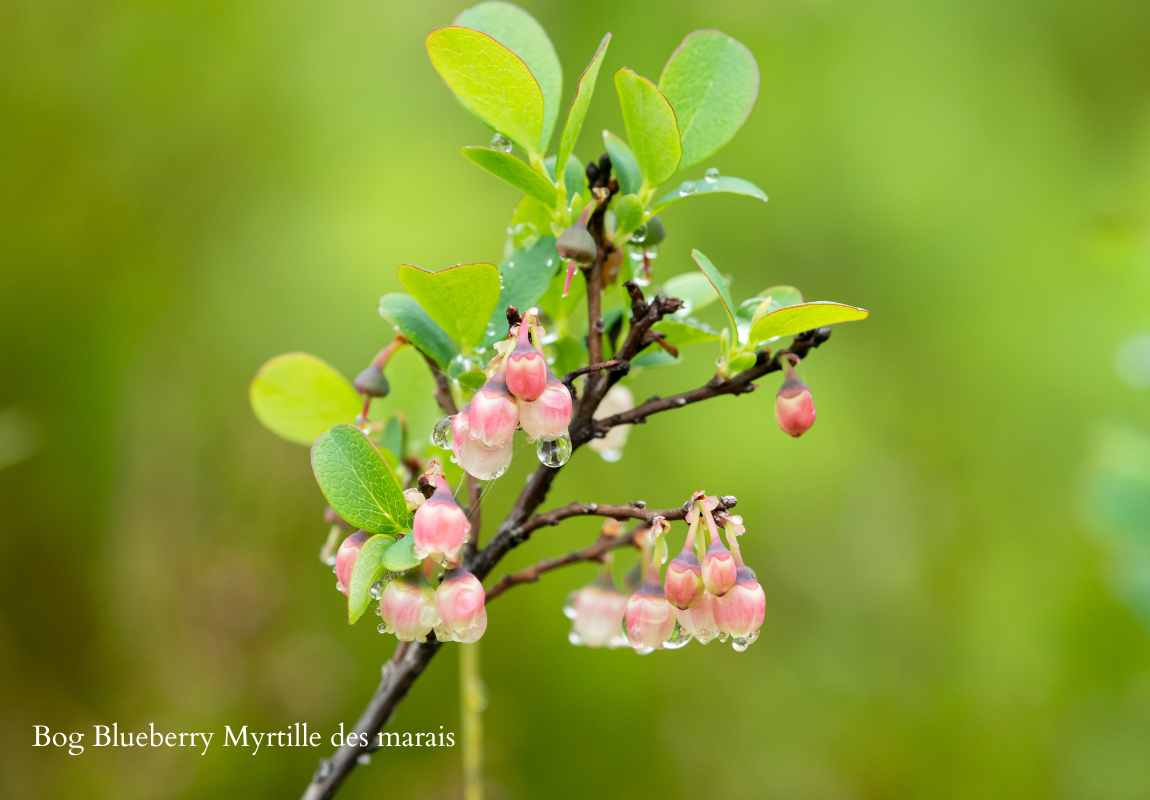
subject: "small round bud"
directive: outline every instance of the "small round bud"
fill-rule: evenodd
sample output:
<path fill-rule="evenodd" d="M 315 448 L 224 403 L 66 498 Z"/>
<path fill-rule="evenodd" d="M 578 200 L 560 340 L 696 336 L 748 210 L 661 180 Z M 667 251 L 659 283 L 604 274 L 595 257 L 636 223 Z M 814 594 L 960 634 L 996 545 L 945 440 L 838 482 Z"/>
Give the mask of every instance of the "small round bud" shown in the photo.
<path fill-rule="evenodd" d="M 809 387 L 795 376 L 791 359 L 783 357 L 781 363 L 786 373 L 786 377 L 777 394 L 775 406 L 775 418 L 780 429 L 794 437 L 800 436 L 813 426 L 817 415 Z"/>
<path fill-rule="evenodd" d="M 507 385 L 512 394 L 521 400 L 530 402 L 537 399 L 546 388 L 548 371 L 543 354 L 532 346 L 529 339 L 529 322 L 526 318 L 520 325 L 516 346 L 508 357 L 505 376 Z"/>
<path fill-rule="evenodd" d="M 365 531 L 358 531 L 344 539 L 336 553 L 335 570 L 338 590 L 344 594 L 349 596 L 350 581 L 355 562 L 364 544 L 369 537 Z"/>
<path fill-rule="evenodd" d="M 386 397 L 390 390 L 388 381 L 382 369 L 378 366 L 372 364 L 357 375 L 353 383 L 355 390 L 359 393 L 374 398 Z"/>
<path fill-rule="evenodd" d="M 660 217 L 656 215 L 650 218 L 646 224 L 646 235 L 642 243 L 645 248 L 650 248 L 659 245 L 665 238 L 665 229 L 664 224 Z"/>
<path fill-rule="evenodd" d="M 721 597 L 733 588 L 737 579 L 737 566 L 734 556 L 724 545 L 718 535 L 714 535 L 709 548 L 704 556 L 701 566 L 702 578 L 706 590 L 716 597 Z"/>
<path fill-rule="evenodd" d="M 588 263 L 594 260 L 597 250 L 596 242 L 585 226 L 577 224 L 566 229 L 561 233 L 556 241 L 555 248 L 561 258 L 573 260 L 582 263 Z"/>

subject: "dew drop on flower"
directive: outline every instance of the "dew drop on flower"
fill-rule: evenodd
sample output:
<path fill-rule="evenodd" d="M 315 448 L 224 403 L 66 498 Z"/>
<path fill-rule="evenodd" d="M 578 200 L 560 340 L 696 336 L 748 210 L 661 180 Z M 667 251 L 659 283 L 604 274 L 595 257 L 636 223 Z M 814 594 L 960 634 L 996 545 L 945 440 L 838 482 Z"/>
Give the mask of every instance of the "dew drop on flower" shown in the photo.
<path fill-rule="evenodd" d="M 705 180 L 709 183 L 716 183 L 720 176 L 720 170 L 714 167 L 708 168 L 705 173 Z"/>
<path fill-rule="evenodd" d="M 512 148 L 511 142 L 501 134 L 496 133 L 491 140 L 490 146 L 494 149 L 504 152 L 510 152 Z"/>
<path fill-rule="evenodd" d="M 565 431 L 562 437 L 552 440 L 540 440 L 536 446 L 537 455 L 541 463 L 549 467 L 556 468 L 563 466 L 570 459 L 572 452 L 572 446 L 569 433 Z"/>
<path fill-rule="evenodd" d="M 697 192 L 697 184 L 693 181 L 684 181 L 679 188 L 679 192 L 680 196 L 687 196 Z"/>
<path fill-rule="evenodd" d="M 750 644 L 748 639 L 736 637 L 732 639 L 732 647 L 737 652 L 743 652 L 747 650 Z"/>
<path fill-rule="evenodd" d="M 569 592 L 566 598 L 562 610 L 564 614 L 567 618 L 572 620 L 576 619 L 577 614 L 574 603 L 577 592 Z"/>
<path fill-rule="evenodd" d="M 437 422 L 432 431 L 430 436 L 430 440 L 432 444 L 443 449 L 451 449 L 450 437 L 451 421 L 451 417 L 443 417 Z"/>
<path fill-rule="evenodd" d="M 383 580 L 377 580 L 369 587 L 369 593 L 372 598 L 378 600 L 383 593 L 385 584 Z"/>
<path fill-rule="evenodd" d="M 642 262 L 644 257 L 642 248 L 630 248 L 628 252 L 629 252 L 629 257 L 634 261 L 638 262 Z"/>
<path fill-rule="evenodd" d="M 680 624 L 676 622 L 674 630 L 671 635 L 664 643 L 664 648 L 669 649 L 679 649 L 686 645 L 692 639 L 692 634 L 682 628 Z"/>

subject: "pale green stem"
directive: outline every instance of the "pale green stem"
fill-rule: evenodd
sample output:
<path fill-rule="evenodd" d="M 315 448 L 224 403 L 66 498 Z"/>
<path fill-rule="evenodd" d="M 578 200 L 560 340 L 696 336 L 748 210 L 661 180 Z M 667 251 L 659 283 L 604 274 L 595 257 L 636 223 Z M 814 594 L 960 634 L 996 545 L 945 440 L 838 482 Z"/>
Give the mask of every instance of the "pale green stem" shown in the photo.
<path fill-rule="evenodd" d="M 482 712 L 486 704 L 486 693 L 480 674 L 479 647 L 477 643 L 460 645 L 460 683 L 464 800 L 482 800 L 482 751 L 483 741 Z"/>

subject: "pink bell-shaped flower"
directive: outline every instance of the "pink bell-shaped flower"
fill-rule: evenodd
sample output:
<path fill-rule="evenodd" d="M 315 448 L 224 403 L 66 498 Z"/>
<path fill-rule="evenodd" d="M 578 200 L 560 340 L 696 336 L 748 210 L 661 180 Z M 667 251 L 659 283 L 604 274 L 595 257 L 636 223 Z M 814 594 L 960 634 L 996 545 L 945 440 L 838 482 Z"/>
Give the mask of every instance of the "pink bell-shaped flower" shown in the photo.
<path fill-rule="evenodd" d="M 780 360 L 786 373 L 786 377 L 777 394 L 775 405 L 775 418 L 780 429 L 794 437 L 800 436 L 812 427 L 816 418 L 816 411 L 809 387 L 795 376 L 790 357 L 782 356 Z"/>
<path fill-rule="evenodd" d="M 610 564 L 605 564 L 604 569 L 597 580 L 571 594 L 565 611 L 572 620 L 572 630 L 569 638 L 572 643 L 594 648 L 603 647 L 616 648 L 628 643 L 622 636 L 622 625 L 627 608 L 628 597 L 617 590 L 610 576 Z"/>
<path fill-rule="evenodd" d="M 714 611 L 716 600 L 710 593 L 704 592 L 699 602 L 690 608 L 685 610 L 676 609 L 675 613 L 682 630 L 688 633 L 701 644 L 705 645 L 720 634 L 720 630 L 715 618 Z"/>
<path fill-rule="evenodd" d="M 444 477 L 436 474 L 431 474 L 430 479 L 436 487 L 434 493 L 415 512 L 413 525 L 414 551 L 418 558 L 431 558 L 437 562 L 443 561 L 445 557 L 452 558 L 462 547 L 471 528 L 466 516 L 455 500 Z"/>
<path fill-rule="evenodd" d="M 717 598 L 723 596 L 735 585 L 737 578 L 736 573 L 738 565 L 734 556 L 722 542 L 711 512 L 712 506 L 705 497 L 702 503 L 702 511 L 706 519 L 710 536 L 710 546 L 703 557 L 701 566 L 703 583 L 707 591 Z"/>
<path fill-rule="evenodd" d="M 439 622 L 434 593 L 419 569 L 415 569 L 408 574 L 388 582 L 380 598 L 380 614 L 387 632 L 395 634 L 400 641 L 424 641 L 426 637 Z"/>
<path fill-rule="evenodd" d="M 355 562 L 361 549 L 370 536 L 363 531 L 358 531 L 344 539 L 336 552 L 335 571 L 337 578 L 337 589 L 345 595 L 349 595 L 350 582 Z"/>
<path fill-rule="evenodd" d="M 506 383 L 510 391 L 519 399 L 528 402 L 536 400 L 546 388 L 548 371 L 543 354 L 531 344 L 529 335 L 531 324 L 531 315 L 525 315 L 519 325 L 516 345 L 507 358 L 506 367 Z"/>
<path fill-rule="evenodd" d="M 627 638 L 630 646 L 638 650 L 647 648 L 663 649 L 664 644 L 674 631 L 676 620 L 674 609 L 667 600 L 660 578 L 659 549 L 657 545 L 652 552 L 647 580 L 628 600 L 625 619 Z"/>
<path fill-rule="evenodd" d="M 724 595 L 716 599 L 714 605 L 714 618 L 720 630 L 734 638 L 737 645 L 740 640 L 753 640 L 758 634 L 765 616 L 765 593 L 749 568 L 741 565 L 736 572 L 738 577 L 734 587 Z"/>
<path fill-rule="evenodd" d="M 452 439 L 451 445 L 457 464 L 468 473 L 481 480 L 490 480 L 498 477 L 504 473 L 512 460 L 513 450 L 510 441 L 499 447 L 488 447 L 470 433 L 468 408 L 453 416 L 451 425 Z"/>
<path fill-rule="evenodd" d="M 440 620 L 436 633 L 440 639 L 470 643 L 478 640 L 486 630 L 487 618 L 485 607 L 485 593 L 481 583 L 472 573 L 461 569 L 453 569 L 435 591 L 435 601 Z"/>
<path fill-rule="evenodd" d="M 665 592 L 668 602 L 677 609 L 684 610 L 690 609 L 700 602 L 704 594 L 704 586 L 700 562 L 692 550 L 694 546 L 699 519 L 697 512 L 689 529 L 682 551 L 667 567 L 664 583 Z"/>
<path fill-rule="evenodd" d="M 508 389 L 503 377 L 503 372 L 501 368 L 494 377 L 490 378 L 472 399 L 468 409 L 468 423 L 471 435 L 488 447 L 497 448 L 511 441 L 520 421 L 520 409 L 515 397 Z"/>
<path fill-rule="evenodd" d="M 587 445 L 601 456 L 605 461 L 614 462 L 622 458 L 623 450 L 629 436 L 630 424 L 613 426 L 603 438 L 592 438 Z M 593 419 L 598 420 L 632 410 L 635 405 L 633 393 L 625 384 L 617 383 L 609 389 L 593 415 Z"/>
<path fill-rule="evenodd" d="M 548 369 L 546 387 L 538 398 L 532 401 L 521 403 L 519 408 L 521 425 L 532 441 L 543 439 L 549 440 L 559 438 L 567 431 L 572 415 L 572 397 L 566 386 L 555 378 Z"/>

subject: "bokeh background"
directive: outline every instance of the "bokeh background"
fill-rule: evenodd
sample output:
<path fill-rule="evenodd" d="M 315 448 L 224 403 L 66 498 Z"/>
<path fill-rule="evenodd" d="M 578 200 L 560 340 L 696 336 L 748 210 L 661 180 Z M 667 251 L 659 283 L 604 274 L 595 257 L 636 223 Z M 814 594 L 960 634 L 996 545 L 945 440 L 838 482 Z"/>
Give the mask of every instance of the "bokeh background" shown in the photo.
<path fill-rule="evenodd" d="M 486 765 L 489 797 L 968 798 L 1140 798 L 1150 795 L 1150 68 L 1150 5 L 1134 0 L 855 2 L 846 0 L 523 2 L 550 32 L 565 67 L 566 97 L 605 30 L 615 35 L 577 153 L 585 160 L 600 153 L 599 128 L 623 129 L 609 75 L 623 64 L 653 78 L 688 31 L 716 26 L 747 43 L 764 76 L 758 106 L 737 138 L 706 164 L 764 187 L 769 205 L 727 195 L 681 203 L 664 213 L 669 234 L 656 267 L 664 277 L 691 269 L 691 246 L 733 275 L 737 297 L 779 282 L 872 310 L 870 321 L 845 325 L 801 367 L 819 406 L 819 424 L 799 441 L 783 436 L 772 423 L 773 379 L 757 394 L 688 408 L 633 430 L 625 459 L 611 465 L 582 450 L 559 478 L 552 502 L 646 500 L 654 507 L 678 506 L 694 488 L 737 495 L 749 529 L 743 545 L 769 596 L 762 639 L 743 655 L 720 643 L 647 656 L 570 647 L 561 601 L 595 571 L 574 567 L 494 602 L 481 656 L 489 693 Z M 88 750 L 80 757 L 30 746 L 35 723 L 70 732 L 118 721 L 121 730 L 283 729 L 296 720 L 328 733 L 357 717 L 395 640 L 344 622 L 343 600 L 315 556 L 326 531 L 306 452 L 261 429 L 247 406 L 247 383 L 263 360 L 290 349 L 314 352 L 354 375 L 386 340 L 376 298 L 399 288 L 395 266 L 499 259 L 515 192 L 457 154 L 490 135 L 460 108 L 427 61 L 422 37 L 461 11 L 461 2 L 130 2 L 7 0 L 0 8 L 0 796 L 16 798 L 296 797 L 328 748 L 246 754 L 214 745 L 205 758 L 185 750 Z M 460 791 L 459 749 L 382 752 L 352 776 L 342 797 L 457 797 Z M 395 730 L 458 730 L 457 653 L 447 646 L 399 710 Z M 715 354 L 701 345 L 677 371 L 647 371 L 632 384 L 638 397 L 688 388 L 708 378 Z M 511 568 L 591 540 L 596 524 L 577 520 L 539 534 L 506 562 Z M 513 498 L 532 459 L 526 453 L 490 493 L 486 530 Z"/>

